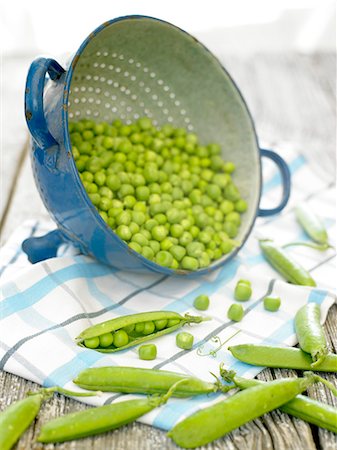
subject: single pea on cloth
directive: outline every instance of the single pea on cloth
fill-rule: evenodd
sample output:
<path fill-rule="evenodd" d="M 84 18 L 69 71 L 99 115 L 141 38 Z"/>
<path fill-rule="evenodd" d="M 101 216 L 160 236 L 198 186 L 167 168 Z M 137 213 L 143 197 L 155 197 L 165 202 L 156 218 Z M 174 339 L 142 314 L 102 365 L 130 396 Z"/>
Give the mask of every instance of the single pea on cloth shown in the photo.
<path fill-rule="evenodd" d="M 127 366 L 162 369 L 194 375 L 206 381 L 214 381 L 213 374 L 219 374 L 219 363 L 245 377 L 252 378 L 264 368 L 241 363 L 228 352 L 228 346 L 246 343 L 291 346 L 297 343 L 293 322 L 297 310 L 308 302 L 320 304 L 322 324 L 326 318 L 329 308 L 336 300 L 334 289 L 335 275 L 335 250 L 330 248 L 323 252 L 303 247 L 294 247 L 286 250 L 309 271 L 317 283 L 317 287 L 298 286 L 287 283 L 265 260 L 259 248 L 258 240 L 261 236 L 274 239 L 280 246 L 289 242 L 309 239 L 295 220 L 294 206 L 305 201 L 323 220 L 328 231 L 331 244 L 335 246 L 335 190 L 317 175 L 304 157 L 282 147 L 282 153 L 291 168 L 293 189 L 290 203 L 281 215 L 271 218 L 258 218 L 250 237 L 237 256 L 219 269 L 205 276 L 191 280 L 152 273 L 142 274 L 122 271 L 106 266 L 91 258 L 77 253 L 70 245 L 61 248 L 57 257 L 32 265 L 28 261 L 21 249 L 21 243 L 26 237 L 42 235 L 55 227 L 51 222 L 28 221 L 15 231 L 0 252 L 1 267 L 0 336 L 0 368 L 45 386 L 57 385 L 72 390 L 80 389 L 71 382 L 81 370 L 90 367 L 113 366 Z M 161 310 L 207 316 L 212 320 L 190 325 L 156 339 L 157 354 L 155 359 L 140 359 L 137 346 L 115 353 L 102 353 L 76 345 L 75 338 L 85 329 L 92 325 L 124 315 Z M 215 393 L 192 398 L 174 399 L 143 417 L 140 421 L 168 430 L 178 421 L 198 410 L 220 400 L 222 394 Z M 264 207 L 275 204 L 281 189 L 280 177 L 271 167 L 264 170 Z M 92 397 L 78 399 L 92 405 L 106 404 L 136 396 L 105 392 L 101 397 Z M 239 279 L 251 280 L 252 295 L 249 300 L 240 302 L 234 298 L 235 285 Z M 243 317 L 241 321 L 230 320 L 226 314 L 233 303 L 243 306 Z M 176 335 L 180 332 L 189 332 L 193 337 L 193 344 L 183 348 L 176 345 Z M 277 312 L 265 309 L 263 300 L 265 296 L 281 298 L 281 304 Z M 194 299 L 203 293 L 211 299 L 207 310 L 197 310 L 194 306 Z"/>

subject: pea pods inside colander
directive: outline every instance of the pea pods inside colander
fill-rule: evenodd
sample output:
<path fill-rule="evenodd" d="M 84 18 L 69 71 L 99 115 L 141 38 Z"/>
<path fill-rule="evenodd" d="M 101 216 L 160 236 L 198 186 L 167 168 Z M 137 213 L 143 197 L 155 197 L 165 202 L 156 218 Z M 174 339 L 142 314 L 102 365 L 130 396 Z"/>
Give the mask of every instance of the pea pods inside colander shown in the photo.
<path fill-rule="evenodd" d="M 64 242 L 71 241 L 82 253 L 91 255 L 102 262 L 120 269 L 153 271 L 169 274 L 196 276 L 222 266 L 239 251 L 240 247 L 207 267 L 193 272 L 165 268 L 135 252 L 108 227 L 90 200 L 83 186 L 73 158 L 68 127 L 68 122 L 88 118 L 98 122 L 111 122 L 118 118 L 128 123 L 145 116 L 151 117 L 158 126 L 168 123 L 196 133 L 203 143 L 218 142 L 221 146 L 223 159 L 233 161 L 236 166 L 235 182 L 248 204 L 248 210 L 244 213 L 237 238 L 242 246 L 250 234 L 256 217 L 275 214 L 282 210 L 288 201 L 290 190 L 290 176 L 288 167 L 282 158 L 274 152 L 259 148 L 253 121 L 243 97 L 232 79 L 216 58 L 192 36 L 169 23 L 146 16 L 127 16 L 104 23 L 85 40 L 67 66 L 63 69 L 54 59 L 38 58 L 32 63 L 28 73 L 25 96 L 25 115 L 32 139 L 31 159 L 35 181 L 43 201 L 58 228 L 43 237 L 26 239 L 22 247 L 33 263 L 56 255 L 58 247 Z M 283 196 L 279 206 L 268 210 L 259 208 L 262 184 L 261 156 L 271 158 L 280 169 L 283 185 Z"/>

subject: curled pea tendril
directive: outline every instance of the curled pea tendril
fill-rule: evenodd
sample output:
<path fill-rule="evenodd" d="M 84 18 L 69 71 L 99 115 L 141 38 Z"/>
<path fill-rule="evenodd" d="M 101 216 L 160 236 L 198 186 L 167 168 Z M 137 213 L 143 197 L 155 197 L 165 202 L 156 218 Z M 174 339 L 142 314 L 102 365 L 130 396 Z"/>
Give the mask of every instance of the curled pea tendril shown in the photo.
<path fill-rule="evenodd" d="M 217 345 L 219 345 L 215 348 L 214 348 L 208 352 L 204 353 L 204 345 L 198 347 L 197 351 L 197 355 L 202 356 L 209 356 L 216 357 L 218 351 L 231 339 L 239 333 L 242 331 L 238 330 L 231 336 L 223 342 L 221 342 L 221 339 L 217 336 L 213 336 L 210 340 L 210 342 L 212 342 Z"/>

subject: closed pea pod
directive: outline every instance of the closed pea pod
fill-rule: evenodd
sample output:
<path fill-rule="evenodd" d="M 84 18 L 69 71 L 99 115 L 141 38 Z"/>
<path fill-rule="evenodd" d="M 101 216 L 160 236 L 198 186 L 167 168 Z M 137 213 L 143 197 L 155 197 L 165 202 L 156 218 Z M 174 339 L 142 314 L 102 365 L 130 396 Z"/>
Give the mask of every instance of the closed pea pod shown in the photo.
<path fill-rule="evenodd" d="M 326 229 L 321 221 L 313 212 L 307 205 L 301 204 L 303 205 L 298 205 L 295 209 L 296 218 L 299 223 L 303 228 L 310 238 L 319 244 L 325 244 L 329 245 L 328 240 L 328 235 Z"/>
<path fill-rule="evenodd" d="M 129 400 L 117 403 L 89 409 L 73 413 L 54 419 L 43 425 L 37 440 L 44 443 L 57 442 L 62 442 L 94 435 L 113 430 L 131 422 L 148 413 L 155 408 L 165 404 L 173 393 L 178 384 L 184 383 L 184 380 L 180 380 L 175 385 L 171 386 L 165 395 L 155 396 L 133 400 Z"/>
<path fill-rule="evenodd" d="M 73 381 L 77 385 L 84 389 L 91 390 L 98 390 L 106 392 L 117 392 L 147 394 L 165 393 L 174 384 L 181 380 L 185 380 L 184 384 L 178 384 L 172 396 L 179 397 L 186 397 L 217 392 L 227 392 L 232 387 L 222 385 L 218 380 L 213 383 L 204 381 L 194 377 L 185 374 L 162 370 L 128 367 L 109 366 L 105 367 L 89 368 L 81 371 Z"/>
<path fill-rule="evenodd" d="M 337 433 L 337 408 L 320 402 L 300 394 L 279 408 L 282 411 L 293 416 L 304 420 L 310 423 L 326 429 L 335 433 Z M 235 376 L 230 378 L 241 390 L 265 383 L 263 381 L 254 379 L 246 379 L 242 377 Z M 226 376 L 227 371 L 220 370 L 222 376 Z"/>
<path fill-rule="evenodd" d="M 309 354 L 297 348 L 278 347 L 257 345 L 253 344 L 240 344 L 242 345 L 231 346 L 228 348 L 234 357 L 243 362 L 253 365 L 277 368 L 282 368 L 302 370 L 311 370 L 312 359 Z M 331 372 L 337 372 L 337 354 L 328 354 L 319 366 L 314 367 L 316 371 Z"/>
<path fill-rule="evenodd" d="M 328 353 L 327 342 L 320 321 L 320 308 L 318 304 L 314 303 L 308 303 L 297 311 L 295 318 L 295 328 L 301 349 L 307 353 L 311 354 L 313 362 L 312 361 L 311 367 L 316 369 L 316 367 L 322 364 Z"/>
<path fill-rule="evenodd" d="M 0 446 L 1 450 L 10 450 L 23 433 L 31 424 L 39 412 L 43 399 L 43 394 L 37 394 L 28 397 L 13 404 L 0 414 Z"/>
<path fill-rule="evenodd" d="M 155 338 L 172 332 L 180 328 L 185 324 L 200 323 L 206 320 L 211 320 L 207 317 L 193 316 L 186 314 L 183 316 L 175 312 L 169 311 L 153 311 L 149 312 L 123 316 L 97 324 L 86 329 L 76 338 L 78 345 L 82 347 L 93 349 L 97 351 L 108 353 L 119 351 L 142 343 Z M 110 346 L 102 346 L 100 343 L 102 334 L 106 343 L 110 332 L 112 342 Z"/>
<path fill-rule="evenodd" d="M 93 396 L 98 393 L 78 393 L 58 387 L 53 387 L 42 389 L 34 393 L 30 393 L 29 396 L 12 404 L 5 410 L 0 413 L 0 450 L 7 450 L 11 449 L 21 436 L 34 420 L 39 412 L 43 401 L 48 399 L 57 391 L 66 395 L 79 396 Z"/>
<path fill-rule="evenodd" d="M 293 284 L 299 285 L 310 286 L 316 286 L 316 283 L 308 272 L 301 266 L 280 247 L 276 246 L 271 240 L 260 240 L 260 247 L 265 257 L 270 264 L 288 281 Z"/>
<path fill-rule="evenodd" d="M 236 394 L 207 408 L 203 409 L 181 421 L 170 430 L 168 434 L 174 441 L 178 445 L 185 448 L 194 448 L 208 443 L 223 436 L 231 431 L 252 420 L 288 402 L 299 394 L 307 389 L 311 384 L 321 381 L 316 375 L 309 373 L 303 378 L 281 379 L 276 380 L 252 387 Z"/>

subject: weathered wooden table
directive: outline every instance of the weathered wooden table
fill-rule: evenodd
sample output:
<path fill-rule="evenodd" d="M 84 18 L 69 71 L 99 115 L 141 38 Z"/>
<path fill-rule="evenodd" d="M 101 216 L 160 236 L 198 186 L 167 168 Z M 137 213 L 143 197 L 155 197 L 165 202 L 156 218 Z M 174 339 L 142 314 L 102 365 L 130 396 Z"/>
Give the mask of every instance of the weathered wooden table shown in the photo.
<path fill-rule="evenodd" d="M 335 102 L 336 58 L 334 54 L 321 54 L 308 56 L 295 54 L 275 54 L 271 55 L 256 55 L 245 59 L 218 55 L 241 89 L 255 118 L 259 137 L 271 143 L 293 142 L 310 159 L 315 163 L 316 170 L 328 181 L 335 182 L 336 119 Z M 3 130 L 1 178 L 2 182 L 1 190 L 2 196 L 0 229 L 3 244 L 11 232 L 25 219 L 48 217 L 33 182 L 29 161 L 29 152 L 23 114 L 23 90 L 24 80 L 31 57 L 4 59 L 3 86 Z M 274 411 L 240 428 L 223 439 L 209 445 L 207 449 L 302 450 L 321 449 L 332 450 L 337 448 L 337 437 L 332 433 L 308 424 L 278 411 Z M 163 431 L 142 424 L 136 423 L 95 438 L 90 438 L 54 446 L 60 449 L 80 449 L 157 450 L 178 448 L 165 436 Z M 42 408 L 38 421 L 23 435 L 16 448 L 25 450 L 46 448 L 53 449 L 53 445 L 43 446 L 34 442 L 41 424 L 58 415 L 87 408 L 82 404 L 62 396 L 57 396 Z M 23 398 L 26 392 L 35 387 L 32 383 L 3 371 L 0 375 L 0 404 L 1 410 L 14 401 Z M 330 310 L 325 326 L 325 330 L 333 351 L 337 352 L 337 304 Z M 309 396 L 336 405 L 336 399 L 322 386 L 315 385 L 309 389 Z M 296 371 L 278 370 L 264 370 L 258 377 L 264 380 L 297 375 Z M 331 381 L 337 382 L 334 375 L 324 374 Z"/>

